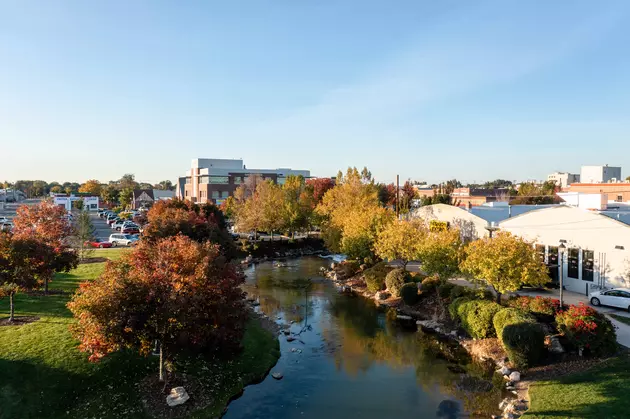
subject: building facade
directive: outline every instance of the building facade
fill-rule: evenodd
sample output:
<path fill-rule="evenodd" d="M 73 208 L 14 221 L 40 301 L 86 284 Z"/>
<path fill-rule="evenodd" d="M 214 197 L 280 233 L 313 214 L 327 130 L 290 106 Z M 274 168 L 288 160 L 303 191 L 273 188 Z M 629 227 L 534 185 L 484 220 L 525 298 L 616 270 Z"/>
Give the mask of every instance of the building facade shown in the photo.
<path fill-rule="evenodd" d="M 176 193 L 177 197 L 200 203 L 211 202 L 219 204 L 229 196 L 233 196 L 234 192 L 249 176 L 254 175 L 260 176 L 264 180 L 271 179 L 274 183 L 283 184 L 287 176 L 294 175 L 310 178 L 310 170 L 295 170 L 287 168 L 271 169 L 248 169 L 240 159 L 193 159 L 191 167 L 184 176 L 178 179 Z"/>
<path fill-rule="evenodd" d="M 510 197 L 509 192 L 507 188 L 477 188 L 463 187 L 461 188 L 455 188 L 451 194 L 450 193 L 452 204 L 462 207 L 468 208 L 485 204 L 490 202 L 505 201 L 509 201 Z"/>
<path fill-rule="evenodd" d="M 458 228 L 464 241 L 469 241 L 474 240 L 488 236 L 490 223 L 466 210 L 452 205 L 444 204 L 435 204 L 424 206 L 412 210 L 411 215 L 412 218 L 422 220 L 429 227 L 431 220 L 446 222 L 449 227 Z"/>
<path fill-rule="evenodd" d="M 574 183 L 580 183 L 580 174 L 573 174 L 566 172 L 555 172 L 547 176 L 547 181 L 553 182 L 561 188 L 565 188 L 570 185 Z"/>
<path fill-rule="evenodd" d="M 501 222 L 500 229 L 534 242 L 540 256 L 548 266 L 551 278 L 557 281 L 562 271 L 564 285 L 567 290 L 587 294 L 599 288 L 627 287 L 630 283 L 630 226 L 609 216 L 596 212 L 564 205 L 559 205 L 524 213 Z M 559 251 L 560 243 L 566 248 L 561 256 Z"/>
<path fill-rule="evenodd" d="M 625 182 L 623 183 L 578 183 L 570 185 L 566 190 L 566 192 L 575 192 L 587 194 L 606 194 L 608 201 L 623 203 L 626 202 L 630 202 L 630 183 Z"/>
<path fill-rule="evenodd" d="M 582 166 L 581 169 L 580 182 L 589 183 L 601 183 L 618 182 L 622 180 L 621 175 L 621 167 L 613 167 L 606 165 L 604 166 Z"/>

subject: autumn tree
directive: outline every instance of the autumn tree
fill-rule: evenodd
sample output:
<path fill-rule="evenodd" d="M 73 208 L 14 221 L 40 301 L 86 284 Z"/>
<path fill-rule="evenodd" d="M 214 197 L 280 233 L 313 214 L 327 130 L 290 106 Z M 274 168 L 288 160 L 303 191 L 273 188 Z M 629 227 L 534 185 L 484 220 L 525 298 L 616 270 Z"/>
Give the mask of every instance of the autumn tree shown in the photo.
<path fill-rule="evenodd" d="M 235 197 L 230 196 L 224 200 L 219 206 L 224 215 L 228 219 L 233 219 L 238 211 L 238 203 Z"/>
<path fill-rule="evenodd" d="M 172 190 L 175 188 L 170 180 L 164 180 L 155 185 L 154 186 L 155 189 L 164 190 Z"/>
<path fill-rule="evenodd" d="M 157 340 L 160 352 L 159 373 L 160 382 L 164 380 L 164 361 L 169 361 L 182 351 L 223 352 L 231 353 L 239 347 L 243 333 L 247 314 L 244 304 L 244 293 L 239 287 L 243 280 L 237 273 L 233 265 L 225 261 L 218 246 L 209 242 L 199 243 L 181 235 L 158 240 L 154 243 L 142 242 L 130 253 L 125 255 L 118 261 L 108 263 L 103 274 L 96 280 L 83 283 L 68 306 L 77 320 L 72 332 L 80 342 L 80 350 L 90 354 L 90 360 L 96 361 L 109 354 L 124 349 L 135 350 L 146 357 L 150 354 Z"/>
<path fill-rule="evenodd" d="M 331 189 L 335 186 L 335 181 L 330 178 L 314 178 L 306 180 L 306 185 L 312 193 L 313 201 L 314 205 L 319 204 L 323 198 L 326 192 Z"/>
<path fill-rule="evenodd" d="M 486 238 L 477 240 L 470 243 L 465 250 L 465 258 L 460 267 L 462 272 L 470 276 L 475 280 L 480 280 L 491 286 L 496 293 L 498 303 L 500 300 L 501 294 L 518 290 L 522 285 L 541 286 L 549 281 L 546 265 L 537 256 L 536 251 L 530 242 L 506 232 L 499 232 L 492 238 Z"/>
<path fill-rule="evenodd" d="M 233 242 L 227 230 L 227 224 L 222 213 L 216 205 L 209 203 L 199 205 L 186 200 L 177 199 L 157 201 L 147 213 L 148 223 L 143 233 L 144 240 L 153 241 L 182 234 L 198 242 L 210 241 L 219 245 L 227 258 L 233 257 L 235 250 Z"/>
<path fill-rule="evenodd" d="M 135 175 L 131 174 L 124 174 L 118 181 L 117 183 L 118 189 L 122 191 L 122 190 L 129 189 L 133 191 L 133 190 L 138 189 L 138 184 L 135 180 Z"/>
<path fill-rule="evenodd" d="M 41 243 L 31 239 L 14 239 L 10 234 L 4 233 L 0 233 L 0 298 L 8 297 L 10 309 L 9 316 L 9 322 L 13 322 L 15 313 L 14 296 L 21 290 L 30 290 L 38 285 L 37 272 L 38 263 L 34 260 L 38 255 L 38 248 L 41 247 Z"/>
<path fill-rule="evenodd" d="M 22 205 L 17 210 L 17 214 L 13 221 L 14 225 L 13 234 L 16 239 L 31 239 L 40 241 L 54 250 L 54 257 L 50 258 L 48 263 L 38 272 L 43 280 L 46 294 L 48 291 L 48 284 L 55 272 L 77 265 L 77 254 L 69 247 L 69 241 L 76 231 L 66 218 L 66 212 L 64 208 L 43 200 L 38 205 Z"/>
<path fill-rule="evenodd" d="M 316 209 L 317 213 L 326 219 L 322 227 L 325 242 L 331 250 L 342 252 L 353 258 L 363 258 L 373 256 L 373 246 L 378 234 L 393 218 L 393 213 L 380 205 L 377 188 L 369 175 L 369 171 L 365 170 L 362 176 L 356 168 L 348 168 L 346 175 L 338 174 L 336 186 L 328 191 Z"/>
<path fill-rule="evenodd" d="M 85 183 L 80 186 L 78 192 L 83 193 L 85 193 L 93 195 L 100 196 L 101 191 L 102 187 L 100 182 L 98 180 L 92 179 L 85 182 Z"/>
<path fill-rule="evenodd" d="M 118 202 L 119 192 L 115 185 L 111 184 L 105 186 L 101 189 L 100 198 L 102 201 L 108 204 L 114 204 Z"/>
<path fill-rule="evenodd" d="M 553 181 L 547 181 L 540 185 L 532 182 L 525 182 L 520 184 L 517 195 L 510 201 L 514 204 L 527 204 L 531 205 L 538 204 L 554 204 L 558 199 L 555 194 L 557 186 Z"/>
<path fill-rule="evenodd" d="M 61 185 L 55 185 L 49 190 L 53 193 L 62 193 L 63 191 L 63 189 Z"/>
<path fill-rule="evenodd" d="M 405 270 L 410 261 L 419 260 L 419 250 L 428 233 L 424 225 L 417 221 L 401 221 L 395 220 L 380 231 L 374 244 L 374 249 L 377 256 L 390 261 L 399 260 Z"/>
<path fill-rule="evenodd" d="M 274 231 L 281 230 L 284 226 L 284 198 L 282 189 L 270 180 L 267 180 L 258 184 L 253 195 L 248 197 L 237 213 L 237 224 L 240 231 L 252 231 L 256 232 L 260 230 L 267 231 L 273 236 Z"/>
<path fill-rule="evenodd" d="M 308 190 L 305 182 L 303 176 L 288 176 L 282 187 L 283 197 L 283 206 L 282 210 L 283 220 L 283 228 L 289 231 L 292 236 L 297 231 L 303 231 L 309 226 L 313 210 L 314 198 L 312 192 Z"/>
<path fill-rule="evenodd" d="M 422 270 L 429 275 L 436 275 L 441 279 L 445 280 L 453 277 L 459 273 L 459 265 L 462 260 L 463 254 L 463 244 L 460 231 L 454 228 L 442 230 L 435 229 L 428 232 L 419 246 L 418 252 L 418 256 L 422 263 Z"/>

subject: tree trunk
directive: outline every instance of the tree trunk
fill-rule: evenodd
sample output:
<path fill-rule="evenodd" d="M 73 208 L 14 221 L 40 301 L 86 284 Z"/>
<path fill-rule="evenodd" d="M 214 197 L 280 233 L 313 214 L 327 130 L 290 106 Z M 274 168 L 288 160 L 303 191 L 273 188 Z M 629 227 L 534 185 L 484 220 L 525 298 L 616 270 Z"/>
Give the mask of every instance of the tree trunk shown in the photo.
<path fill-rule="evenodd" d="M 9 322 L 13 322 L 14 320 L 14 292 L 10 292 L 9 295 L 10 307 L 10 311 Z"/>
<path fill-rule="evenodd" d="M 495 291 L 496 295 L 496 302 L 499 304 L 501 304 L 501 301 L 502 293 L 498 292 L 493 286 L 493 290 Z"/>
<path fill-rule="evenodd" d="M 44 279 L 44 294 L 47 295 L 48 295 L 48 284 L 49 280 L 47 274 Z"/>
<path fill-rule="evenodd" d="M 161 342 L 159 344 L 159 380 L 160 382 L 164 382 L 164 376 L 163 372 L 164 368 L 163 347 L 163 346 Z"/>

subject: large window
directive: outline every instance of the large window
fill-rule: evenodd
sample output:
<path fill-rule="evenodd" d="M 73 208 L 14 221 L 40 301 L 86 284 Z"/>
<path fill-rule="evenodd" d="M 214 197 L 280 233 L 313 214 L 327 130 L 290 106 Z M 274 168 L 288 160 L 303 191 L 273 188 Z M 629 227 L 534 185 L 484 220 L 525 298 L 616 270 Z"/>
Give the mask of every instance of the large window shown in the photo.
<path fill-rule="evenodd" d="M 209 176 L 209 182 L 207 183 L 216 184 L 228 184 L 229 182 L 228 177 L 226 176 Z"/>
<path fill-rule="evenodd" d="M 186 178 L 186 182 L 184 183 L 189 184 L 191 183 L 191 179 L 192 178 L 188 177 Z"/>
<path fill-rule="evenodd" d="M 547 265 L 549 269 L 549 275 L 552 281 L 557 283 L 559 280 L 559 268 L 558 270 L 559 262 L 559 254 L 557 246 L 549 246 L 548 249 Z"/>
<path fill-rule="evenodd" d="M 538 257 L 541 262 L 546 263 L 545 252 L 545 245 L 541 245 L 537 244 L 535 247 L 536 252 Z"/>
<path fill-rule="evenodd" d="M 579 249 L 575 248 L 568 248 L 568 267 L 567 276 L 570 278 L 579 279 Z"/>
<path fill-rule="evenodd" d="M 594 252 L 590 250 L 583 250 L 582 276 L 582 280 L 587 281 L 594 282 Z"/>
<path fill-rule="evenodd" d="M 233 183 L 237 185 L 239 185 L 243 183 L 244 182 L 243 177 L 238 176 L 233 178 Z"/>
<path fill-rule="evenodd" d="M 219 198 L 220 196 L 220 192 L 218 191 L 212 191 L 212 198 L 215 199 Z"/>

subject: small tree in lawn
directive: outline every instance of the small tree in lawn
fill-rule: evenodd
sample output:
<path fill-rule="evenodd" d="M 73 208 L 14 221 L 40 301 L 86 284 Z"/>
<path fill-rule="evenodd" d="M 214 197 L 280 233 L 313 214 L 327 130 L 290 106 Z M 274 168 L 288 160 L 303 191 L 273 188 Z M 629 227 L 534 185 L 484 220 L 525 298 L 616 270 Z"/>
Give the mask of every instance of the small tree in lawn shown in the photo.
<path fill-rule="evenodd" d="M 243 281 L 232 264 L 226 262 L 220 251 L 219 246 L 208 242 L 198 243 L 185 236 L 180 235 L 151 242 L 143 241 L 134 250 L 117 261 L 108 263 L 103 274 L 97 280 L 84 283 L 68 305 L 78 322 L 72 331 L 81 342 L 79 349 L 90 354 L 90 360 L 96 361 L 110 353 L 126 348 L 136 350 L 145 356 L 151 353 L 155 341 L 159 342 L 160 354 L 159 373 L 160 381 L 164 381 L 163 364 L 183 350 L 211 351 L 233 351 L 239 347 L 244 328 L 244 323 L 247 316 L 244 304 L 244 294 L 239 286 Z"/>
<path fill-rule="evenodd" d="M 518 290 L 522 285 L 541 286 L 549 281 L 546 266 L 538 258 L 532 243 L 506 232 L 500 232 L 493 238 L 484 238 L 470 243 L 465 250 L 465 258 L 460 267 L 463 273 L 468 274 L 474 279 L 483 281 L 492 287 L 497 296 L 497 302 L 500 302 L 501 294 Z"/>
<path fill-rule="evenodd" d="M 8 296 L 10 301 L 10 313 L 9 322 L 14 322 L 14 296 L 20 291 L 28 291 L 40 285 L 41 277 L 47 275 L 50 269 L 55 269 L 59 271 L 67 271 L 75 266 L 70 259 L 63 267 L 58 257 L 55 248 L 39 240 L 31 238 L 19 238 L 7 233 L 0 233 L 0 298 Z"/>
<path fill-rule="evenodd" d="M 14 219 L 13 235 L 17 239 L 33 239 L 41 242 L 51 247 L 54 251 L 54 257 L 43 266 L 39 274 L 43 280 L 45 293 L 48 293 L 48 284 L 56 271 L 65 270 L 67 266 L 76 266 L 77 255 L 69 246 L 70 238 L 76 234 L 74 228 L 66 218 L 66 212 L 64 208 L 45 201 L 35 205 L 22 205 L 17 210 L 17 215 Z"/>
<path fill-rule="evenodd" d="M 407 264 L 413 260 L 418 260 L 419 256 L 419 250 L 427 234 L 426 230 L 421 223 L 414 221 L 394 221 L 386 226 L 378 235 L 374 246 L 376 255 L 381 258 L 392 261 L 397 260 L 401 261 L 403 269 L 406 269 Z"/>
<path fill-rule="evenodd" d="M 79 256 L 81 260 L 84 260 L 93 253 L 93 248 L 85 243 L 94 240 L 95 236 L 95 228 L 87 211 L 81 211 L 76 219 L 75 223 L 76 237 L 75 235 L 76 242 L 76 246 L 79 250 Z"/>

